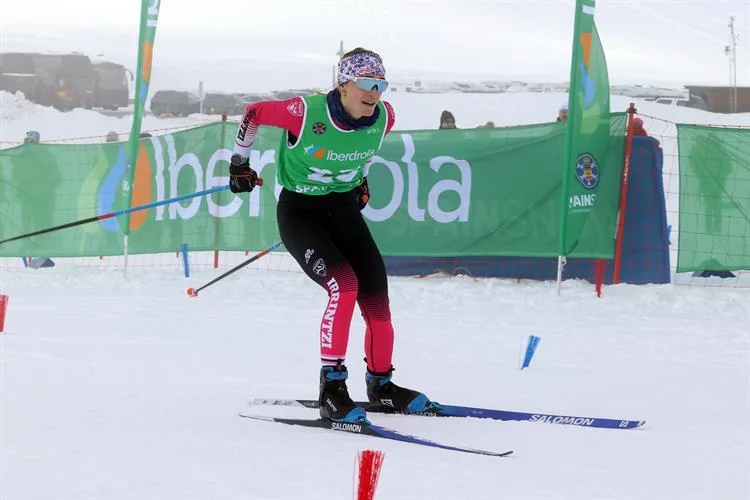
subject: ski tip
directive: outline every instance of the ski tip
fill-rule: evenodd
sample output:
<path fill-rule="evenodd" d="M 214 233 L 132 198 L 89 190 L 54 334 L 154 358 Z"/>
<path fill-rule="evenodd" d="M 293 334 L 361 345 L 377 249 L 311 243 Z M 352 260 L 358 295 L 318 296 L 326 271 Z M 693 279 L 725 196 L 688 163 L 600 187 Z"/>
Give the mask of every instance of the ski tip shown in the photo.
<path fill-rule="evenodd" d="M 255 398 L 250 401 L 249 406 L 285 406 L 290 407 L 301 406 L 296 400 L 292 399 L 281 399 L 259 398 Z"/>
<path fill-rule="evenodd" d="M 275 419 L 272 417 L 250 414 L 243 412 L 239 412 L 239 416 L 241 417 L 254 419 L 273 422 Z"/>
<path fill-rule="evenodd" d="M 471 449 L 470 448 L 465 450 L 475 454 L 481 455 L 502 458 L 508 457 L 514 454 L 514 451 L 512 450 L 503 451 L 499 452 L 483 450 Z"/>
<path fill-rule="evenodd" d="M 503 451 L 499 452 L 483 450 L 467 448 L 461 451 L 466 451 L 473 454 L 503 458 L 508 457 L 514 454 L 514 451 L 512 450 Z"/>
<path fill-rule="evenodd" d="M 311 408 L 317 408 L 317 400 L 289 399 L 256 398 L 254 398 L 249 403 L 250 406 L 279 406 L 288 407 Z"/>
<path fill-rule="evenodd" d="M 614 424 L 610 426 L 604 428 L 616 429 L 620 429 L 629 430 L 638 429 L 642 427 L 646 424 L 646 420 L 636 421 L 629 421 L 625 420 L 620 422 L 619 424 Z"/>

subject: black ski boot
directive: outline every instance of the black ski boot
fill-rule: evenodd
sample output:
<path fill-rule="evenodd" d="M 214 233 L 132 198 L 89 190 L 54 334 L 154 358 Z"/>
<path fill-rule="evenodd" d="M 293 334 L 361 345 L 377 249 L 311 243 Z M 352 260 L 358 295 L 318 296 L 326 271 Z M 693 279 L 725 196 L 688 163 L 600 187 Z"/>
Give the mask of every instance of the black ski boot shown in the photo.
<path fill-rule="evenodd" d="M 346 384 L 346 380 L 348 376 L 348 371 L 344 365 L 336 366 L 325 366 L 321 369 L 320 376 L 320 394 L 319 398 L 320 408 L 320 414 L 322 418 L 342 422 L 367 422 L 365 410 L 355 404 L 349 396 Z"/>
<path fill-rule="evenodd" d="M 374 405 L 392 408 L 395 411 L 406 413 L 418 413 L 427 411 L 433 406 L 428 397 L 420 392 L 395 385 L 391 380 L 393 367 L 386 373 L 376 373 L 372 372 L 368 369 L 366 376 L 368 400 Z"/>

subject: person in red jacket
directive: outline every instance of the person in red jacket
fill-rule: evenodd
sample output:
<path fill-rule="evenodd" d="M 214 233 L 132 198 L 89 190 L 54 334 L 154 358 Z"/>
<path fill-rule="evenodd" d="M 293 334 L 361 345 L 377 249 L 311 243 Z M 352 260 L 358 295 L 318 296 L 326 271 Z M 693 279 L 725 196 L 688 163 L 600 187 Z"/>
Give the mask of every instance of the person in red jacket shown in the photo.
<path fill-rule="evenodd" d="M 633 121 L 632 128 L 632 132 L 633 136 L 648 136 L 648 135 L 644 128 L 644 124 L 641 118 L 636 117 Z"/>

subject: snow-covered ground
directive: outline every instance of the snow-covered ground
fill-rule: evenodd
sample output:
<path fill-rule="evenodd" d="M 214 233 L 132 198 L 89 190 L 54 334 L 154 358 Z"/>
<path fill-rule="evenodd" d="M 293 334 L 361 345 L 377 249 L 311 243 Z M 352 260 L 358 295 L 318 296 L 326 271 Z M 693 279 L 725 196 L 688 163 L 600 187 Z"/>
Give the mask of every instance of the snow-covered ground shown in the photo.
<path fill-rule="evenodd" d="M 749 499 L 750 408 L 748 389 L 749 306 L 747 290 L 662 286 L 611 286 L 602 300 L 594 299 L 590 285 L 567 281 L 559 298 L 552 284 L 463 278 L 391 279 L 392 304 L 397 336 L 394 380 L 426 391 L 435 400 L 458 404 L 648 421 L 638 430 L 603 430 L 541 424 L 371 415 L 373 422 L 451 444 L 516 451 L 511 458 L 496 459 L 238 418 L 253 397 L 316 397 L 318 369 L 317 325 L 326 302 L 322 292 L 299 273 L 266 271 L 249 268 L 191 299 L 184 291 L 216 275 L 204 270 L 188 281 L 172 272 L 143 270 L 123 281 L 120 271 L 57 268 L 33 273 L 22 270 L 0 270 L 1 291 L 11 296 L 5 332 L 0 337 L 0 496 L 3 500 L 340 499 L 351 498 L 353 459 L 359 449 L 380 449 L 387 453 L 378 494 L 379 499 Z M 350 391 L 357 398 L 365 397 L 361 320 L 355 320 L 349 349 Z M 530 370 L 518 370 L 521 343 L 529 333 L 543 337 Z M 315 417 L 315 410 L 257 409 L 262 414 Z"/>
<path fill-rule="evenodd" d="M 386 452 L 378 499 L 750 499 L 750 292 L 746 289 L 622 285 L 606 288 L 603 298 L 596 301 L 591 285 L 568 280 L 558 298 L 553 284 L 465 278 L 392 278 L 391 299 L 396 330 L 395 381 L 423 390 L 436 400 L 454 404 L 647 421 L 643 428 L 629 432 L 536 424 L 373 415 L 374 422 L 445 443 L 516 452 L 511 458 L 495 459 L 242 419 L 237 416 L 254 397 L 316 397 L 318 370 L 317 328 L 325 305 L 325 295 L 282 256 L 270 255 L 190 300 L 184 291 L 214 278 L 218 272 L 200 265 L 189 280 L 181 277 L 172 253 L 170 270 L 157 256 L 146 257 L 125 278 L 115 259 L 106 259 L 97 270 L 62 261 L 55 268 L 35 271 L 0 265 L 0 292 L 11 296 L 4 333 L 0 334 L 0 500 L 350 499 L 355 451 L 372 447 Z M 502 126 L 551 121 L 566 95 L 544 93 L 420 95 L 395 93 L 386 96 L 396 107 L 399 129 L 436 128 L 443 108 L 454 112 L 459 127 L 470 128 L 491 120 Z M 128 133 L 131 118 L 114 118 L 83 110 L 62 114 L 0 93 L 0 139 L 4 148 L 22 139 L 26 129 L 40 130 L 43 140 L 102 141 L 108 129 Z M 663 142 L 667 181 L 678 169 L 673 122 L 750 125 L 750 115 L 727 116 L 636 101 L 648 129 Z M 352 396 L 365 397 L 361 320 L 354 321 L 349 352 Z M 144 131 L 193 126 L 217 118 L 197 115 L 182 119 L 145 118 Z M 530 370 L 518 370 L 521 344 L 530 333 L 543 337 Z M 676 214 L 676 181 L 666 188 L 671 218 Z M 315 415 L 313 410 L 274 410 L 288 416 Z M 629 99 L 614 96 L 612 110 L 625 109 Z"/>

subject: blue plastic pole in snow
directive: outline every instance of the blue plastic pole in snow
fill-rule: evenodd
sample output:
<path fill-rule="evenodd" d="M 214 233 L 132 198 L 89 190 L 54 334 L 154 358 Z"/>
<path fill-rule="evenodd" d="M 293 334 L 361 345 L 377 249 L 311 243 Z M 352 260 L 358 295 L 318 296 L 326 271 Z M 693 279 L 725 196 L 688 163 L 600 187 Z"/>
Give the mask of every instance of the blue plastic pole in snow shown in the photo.
<path fill-rule="evenodd" d="M 533 357 L 541 338 L 534 335 L 529 335 L 526 351 L 521 369 L 529 367 L 531 363 Z"/>
<path fill-rule="evenodd" d="M 184 243 L 180 245 L 180 252 L 182 255 L 184 274 L 187 279 L 190 275 L 188 254 L 189 250 L 188 248 L 188 244 Z"/>

